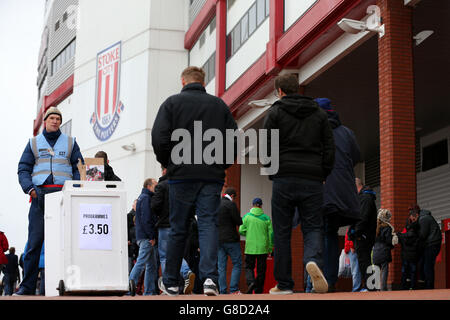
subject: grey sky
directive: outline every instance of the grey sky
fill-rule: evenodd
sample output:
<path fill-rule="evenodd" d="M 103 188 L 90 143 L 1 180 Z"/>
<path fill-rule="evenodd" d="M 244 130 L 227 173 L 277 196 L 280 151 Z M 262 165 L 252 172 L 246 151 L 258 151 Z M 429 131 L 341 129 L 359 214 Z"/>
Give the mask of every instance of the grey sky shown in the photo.
<path fill-rule="evenodd" d="M 27 237 L 28 221 L 29 197 L 22 192 L 17 177 L 17 165 L 28 139 L 32 137 L 33 121 L 36 117 L 37 105 L 37 63 L 44 17 L 45 0 L 0 0 L 0 91 L 2 115 L 0 122 L 0 164 L 1 172 L 0 197 L 1 201 L 0 210 L 0 230 L 4 232 L 8 239 L 10 246 L 14 246 L 18 255 L 22 254 Z"/>

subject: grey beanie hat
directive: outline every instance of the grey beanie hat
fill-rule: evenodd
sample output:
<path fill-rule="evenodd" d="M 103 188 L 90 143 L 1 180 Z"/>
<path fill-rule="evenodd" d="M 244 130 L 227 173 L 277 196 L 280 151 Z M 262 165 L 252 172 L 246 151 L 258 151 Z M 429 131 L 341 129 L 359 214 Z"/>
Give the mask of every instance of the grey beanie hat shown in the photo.
<path fill-rule="evenodd" d="M 60 116 L 62 122 L 62 113 L 55 107 L 50 107 L 50 109 L 49 107 L 45 113 L 44 118 L 44 122 L 48 117 L 48 116 L 52 114 L 56 114 Z"/>

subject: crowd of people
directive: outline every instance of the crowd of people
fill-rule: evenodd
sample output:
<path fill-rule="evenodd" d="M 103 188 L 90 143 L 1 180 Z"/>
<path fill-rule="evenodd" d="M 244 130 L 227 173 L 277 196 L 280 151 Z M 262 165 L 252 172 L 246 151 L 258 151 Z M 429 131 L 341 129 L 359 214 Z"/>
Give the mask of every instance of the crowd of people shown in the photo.
<path fill-rule="evenodd" d="M 404 232 L 395 233 L 390 221 L 391 211 L 382 208 L 377 211 L 374 192 L 355 177 L 354 167 L 360 160 L 360 152 L 354 133 L 341 123 L 338 113 L 327 98 L 314 99 L 301 95 L 297 77 L 291 74 L 279 75 L 274 82 L 277 99 L 269 109 L 264 120 L 264 130 L 279 132 L 278 171 L 268 176 L 272 182 L 271 219 L 264 213 L 262 198 L 254 198 L 250 211 L 242 217 L 235 203 L 236 190 L 230 187 L 224 190 L 225 172 L 231 165 L 228 158 L 236 159 L 239 151 L 236 142 L 232 148 L 215 149 L 215 161 L 211 163 L 202 158 L 208 144 L 194 140 L 198 134 L 197 122 L 205 133 L 214 130 L 226 138 L 228 130 L 237 130 L 237 125 L 227 105 L 219 98 L 205 93 L 205 71 L 196 67 L 188 67 L 181 74 L 182 91 L 167 98 L 159 108 L 151 133 L 153 150 L 163 170 L 158 182 L 155 178 L 145 179 L 141 192 L 128 215 L 129 282 L 141 288 L 144 295 L 166 294 L 172 296 L 195 293 L 214 296 L 220 293 L 241 294 L 239 283 L 242 265 L 240 235 L 245 237 L 245 273 L 248 293 L 263 293 L 267 255 L 273 255 L 276 286 L 270 289 L 270 294 L 292 294 L 294 289 L 292 273 L 291 236 L 295 220 L 300 222 L 304 240 L 303 261 L 306 272 L 306 291 L 320 293 L 335 291 L 338 278 L 339 260 L 338 229 L 349 225 L 348 238 L 353 244 L 347 248 L 356 258 L 361 273 L 353 291 L 368 290 L 368 267 L 378 265 L 381 271 L 381 289 L 385 290 L 392 248 L 398 239 L 401 243 L 405 286 L 414 287 L 417 261 L 422 261 L 427 287 L 434 285 L 434 261 L 440 249 L 439 227 L 430 213 L 415 206 L 410 209 L 410 217 Z M 83 158 L 76 140 L 61 133 L 62 113 L 52 106 L 44 114 L 44 131 L 28 142 L 19 163 L 18 175 L 22 190 L 31 196 L 28 242 L 24 257 L 24 276 L 16 295 L 28 295 L 35 293 L 39 267 L 39 259 L 44 240 L 44 195 L 61 190 L 65 180 L 80 180 L 77 162 Z M 95 156 L 104 158 L 106 180 L 120 180 L 113 172 L 105 152 L 101 151 Z M 227 264 L 229 256 L 233 265 L 229 287 L 227 283 Z M 184 137 L 182 148 L 174 143 L 174 137 Z M 267 150 L 271 153 L 271 135 L 268 133 Z M 413 254 L 412 246 L 418 247 Z"/>

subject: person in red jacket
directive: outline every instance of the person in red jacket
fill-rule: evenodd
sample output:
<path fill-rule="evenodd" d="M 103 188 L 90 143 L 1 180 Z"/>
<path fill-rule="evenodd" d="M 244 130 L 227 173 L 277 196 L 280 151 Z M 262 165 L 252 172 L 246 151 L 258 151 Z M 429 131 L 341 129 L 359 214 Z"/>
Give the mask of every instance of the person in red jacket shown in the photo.
<path fill-rule="evenodd" d="M 4 267 L 8 262 L 8 260 L 4 253 L 5 252 L 9 249 L 9 244 L 7 238 L 3 232 L 1 230 L 0 232 L 0 272 L 2 272 L 4 268 Z"/>

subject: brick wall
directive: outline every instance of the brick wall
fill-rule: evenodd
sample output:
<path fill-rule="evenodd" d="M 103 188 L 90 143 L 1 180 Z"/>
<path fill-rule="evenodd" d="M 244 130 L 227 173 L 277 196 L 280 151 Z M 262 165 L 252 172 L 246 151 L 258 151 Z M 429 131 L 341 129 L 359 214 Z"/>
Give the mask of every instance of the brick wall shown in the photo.
<path fill-rule="evenodd" d="M 392 223 L 396 231 L 401 231 L 404 226 L 408 213 L 407 209 L 409 204 L 416 202 L 415 140 L 415 118 L 412 43 L 412 8 L 405 6 L 402 0 L 378 0 L 377 4 L 381 10 L 382 22 L 385 26 L 386 33 L 378 42 L 379 101 L 380 123 L 380 165 L 381 187 L 381 207 L 391 210 L 393 216 Z M 393 251 L 393 262 L 390 266 L 390 273 L 387 285 L 393 284 L 394 289 L 401 281 L 401 268 L 400 249 L 398 245 Z"/>

